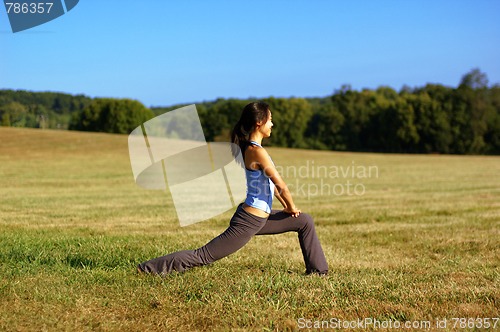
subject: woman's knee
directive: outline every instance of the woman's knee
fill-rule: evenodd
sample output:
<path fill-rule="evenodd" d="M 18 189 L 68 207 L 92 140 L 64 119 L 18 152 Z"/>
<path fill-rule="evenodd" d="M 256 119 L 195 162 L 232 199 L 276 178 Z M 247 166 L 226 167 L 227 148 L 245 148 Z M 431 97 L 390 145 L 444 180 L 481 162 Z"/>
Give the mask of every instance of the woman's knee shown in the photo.
<path fill-rule="evenodd" d="M 301 213 L 299 216 L 303 224 L 303 228 L 314 228 L 314 221 L 311 215 L 307 213 Z"/>

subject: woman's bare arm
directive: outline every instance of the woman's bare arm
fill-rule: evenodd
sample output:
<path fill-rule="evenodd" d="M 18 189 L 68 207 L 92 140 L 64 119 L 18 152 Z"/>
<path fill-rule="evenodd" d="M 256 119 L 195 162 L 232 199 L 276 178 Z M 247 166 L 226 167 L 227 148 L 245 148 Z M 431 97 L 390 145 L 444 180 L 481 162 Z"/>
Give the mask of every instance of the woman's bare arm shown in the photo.
<path fill-rule="evenodd" d="M 277 199 L 279 200 L 283 207 L 284 208 L 286 209 L 287 207 L 286 203 L 282 197 L 281 196 L 276 186 L 275 186 L 274 190 L 274 194 Z"/>
<path fill-rule="evenodd" d="M 280 198 L 278 198 L 284 207 L 284 211 L 290 214 L 295 217 L 299 216 L 301 211 L 297 209 L 295 205 L 290 191 L 288 187 L 276 169 L 269 156 L 265 149 L 261 148 L 257 148 L 248 151 L 250 157 L 252 161 L 250 168 L 255 169 L 259 168 L 263 170 L 266 175 L 271 179 L 275 185 L 278 194 Z"/>

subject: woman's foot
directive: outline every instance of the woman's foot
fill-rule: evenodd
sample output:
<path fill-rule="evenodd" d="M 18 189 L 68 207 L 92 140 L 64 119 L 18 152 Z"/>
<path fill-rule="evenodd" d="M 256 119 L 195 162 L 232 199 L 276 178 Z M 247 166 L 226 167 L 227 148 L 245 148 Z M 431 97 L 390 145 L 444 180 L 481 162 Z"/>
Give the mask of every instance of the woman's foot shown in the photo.
<path fill-rule="evenodd" d="M 323 272 L 315 271 L 306 271 L 306 275 L 313 275 L 322 277 L 326 277 L 328 275 L 328 271 L 321 271 Z"/>

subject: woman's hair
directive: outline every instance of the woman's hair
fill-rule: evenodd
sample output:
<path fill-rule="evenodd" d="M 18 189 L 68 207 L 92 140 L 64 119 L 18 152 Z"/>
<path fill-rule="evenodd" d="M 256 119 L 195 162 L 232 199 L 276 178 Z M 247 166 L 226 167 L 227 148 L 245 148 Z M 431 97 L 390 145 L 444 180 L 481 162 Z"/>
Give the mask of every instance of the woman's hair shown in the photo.
<path fill-rule="evenodd" d="M 245 106 L 242 112 L 239 120 L 234 127 L 231 134 L 231 141 L 239 146 L 241 150 L 243 157 L 247 147 L 249 146 L 249 134 L 253 131 L 255 127 L 258 122 L 263 122 L 267 121 L 270 112 L 268 104 L 263 102 L 252 102 Z"/>

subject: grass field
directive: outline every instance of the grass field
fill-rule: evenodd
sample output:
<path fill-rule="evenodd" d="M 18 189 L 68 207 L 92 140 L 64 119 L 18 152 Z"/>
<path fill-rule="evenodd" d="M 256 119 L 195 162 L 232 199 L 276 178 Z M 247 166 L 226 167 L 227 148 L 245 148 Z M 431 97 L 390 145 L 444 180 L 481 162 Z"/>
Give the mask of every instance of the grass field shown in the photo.
<path fill-rule="evenodd" d="M 459 329 L 461 322 L 452 318 L 500 317 L 500 157 L 466 156 L 362 154 L 268 148 L 274 162 L 282 167 L 298 206 L 312 215 L 330 266 L 330 275 L 325 278 L 305 276 L 299 245 L 295 234 L 256 237 L 240 251 L 211 265 L 163 277 L 137 275 L 135 267 L 139 262 L 180 249 L 197 248 L 224 230 L 233 210 L 209 221 L 182 228 L 178 224 L 170 196 L 166 192 L 143 190 L 134 183 L 128 155 L 127 136 L 78 132 L 7 128 L 0 127 L 0 330 L 15 331 L 93 330 L 112 331 L 231 331 L 274 331 L 291 330 L 334 318 L 344 321 L 371 318 L 380 321 L 405 322 L 447 320 L 447 330 Z M 364 176 L 360 172 L 370 166 L 373 173 Z M 356 176 L 348 172 L 356 168 Z"/>

